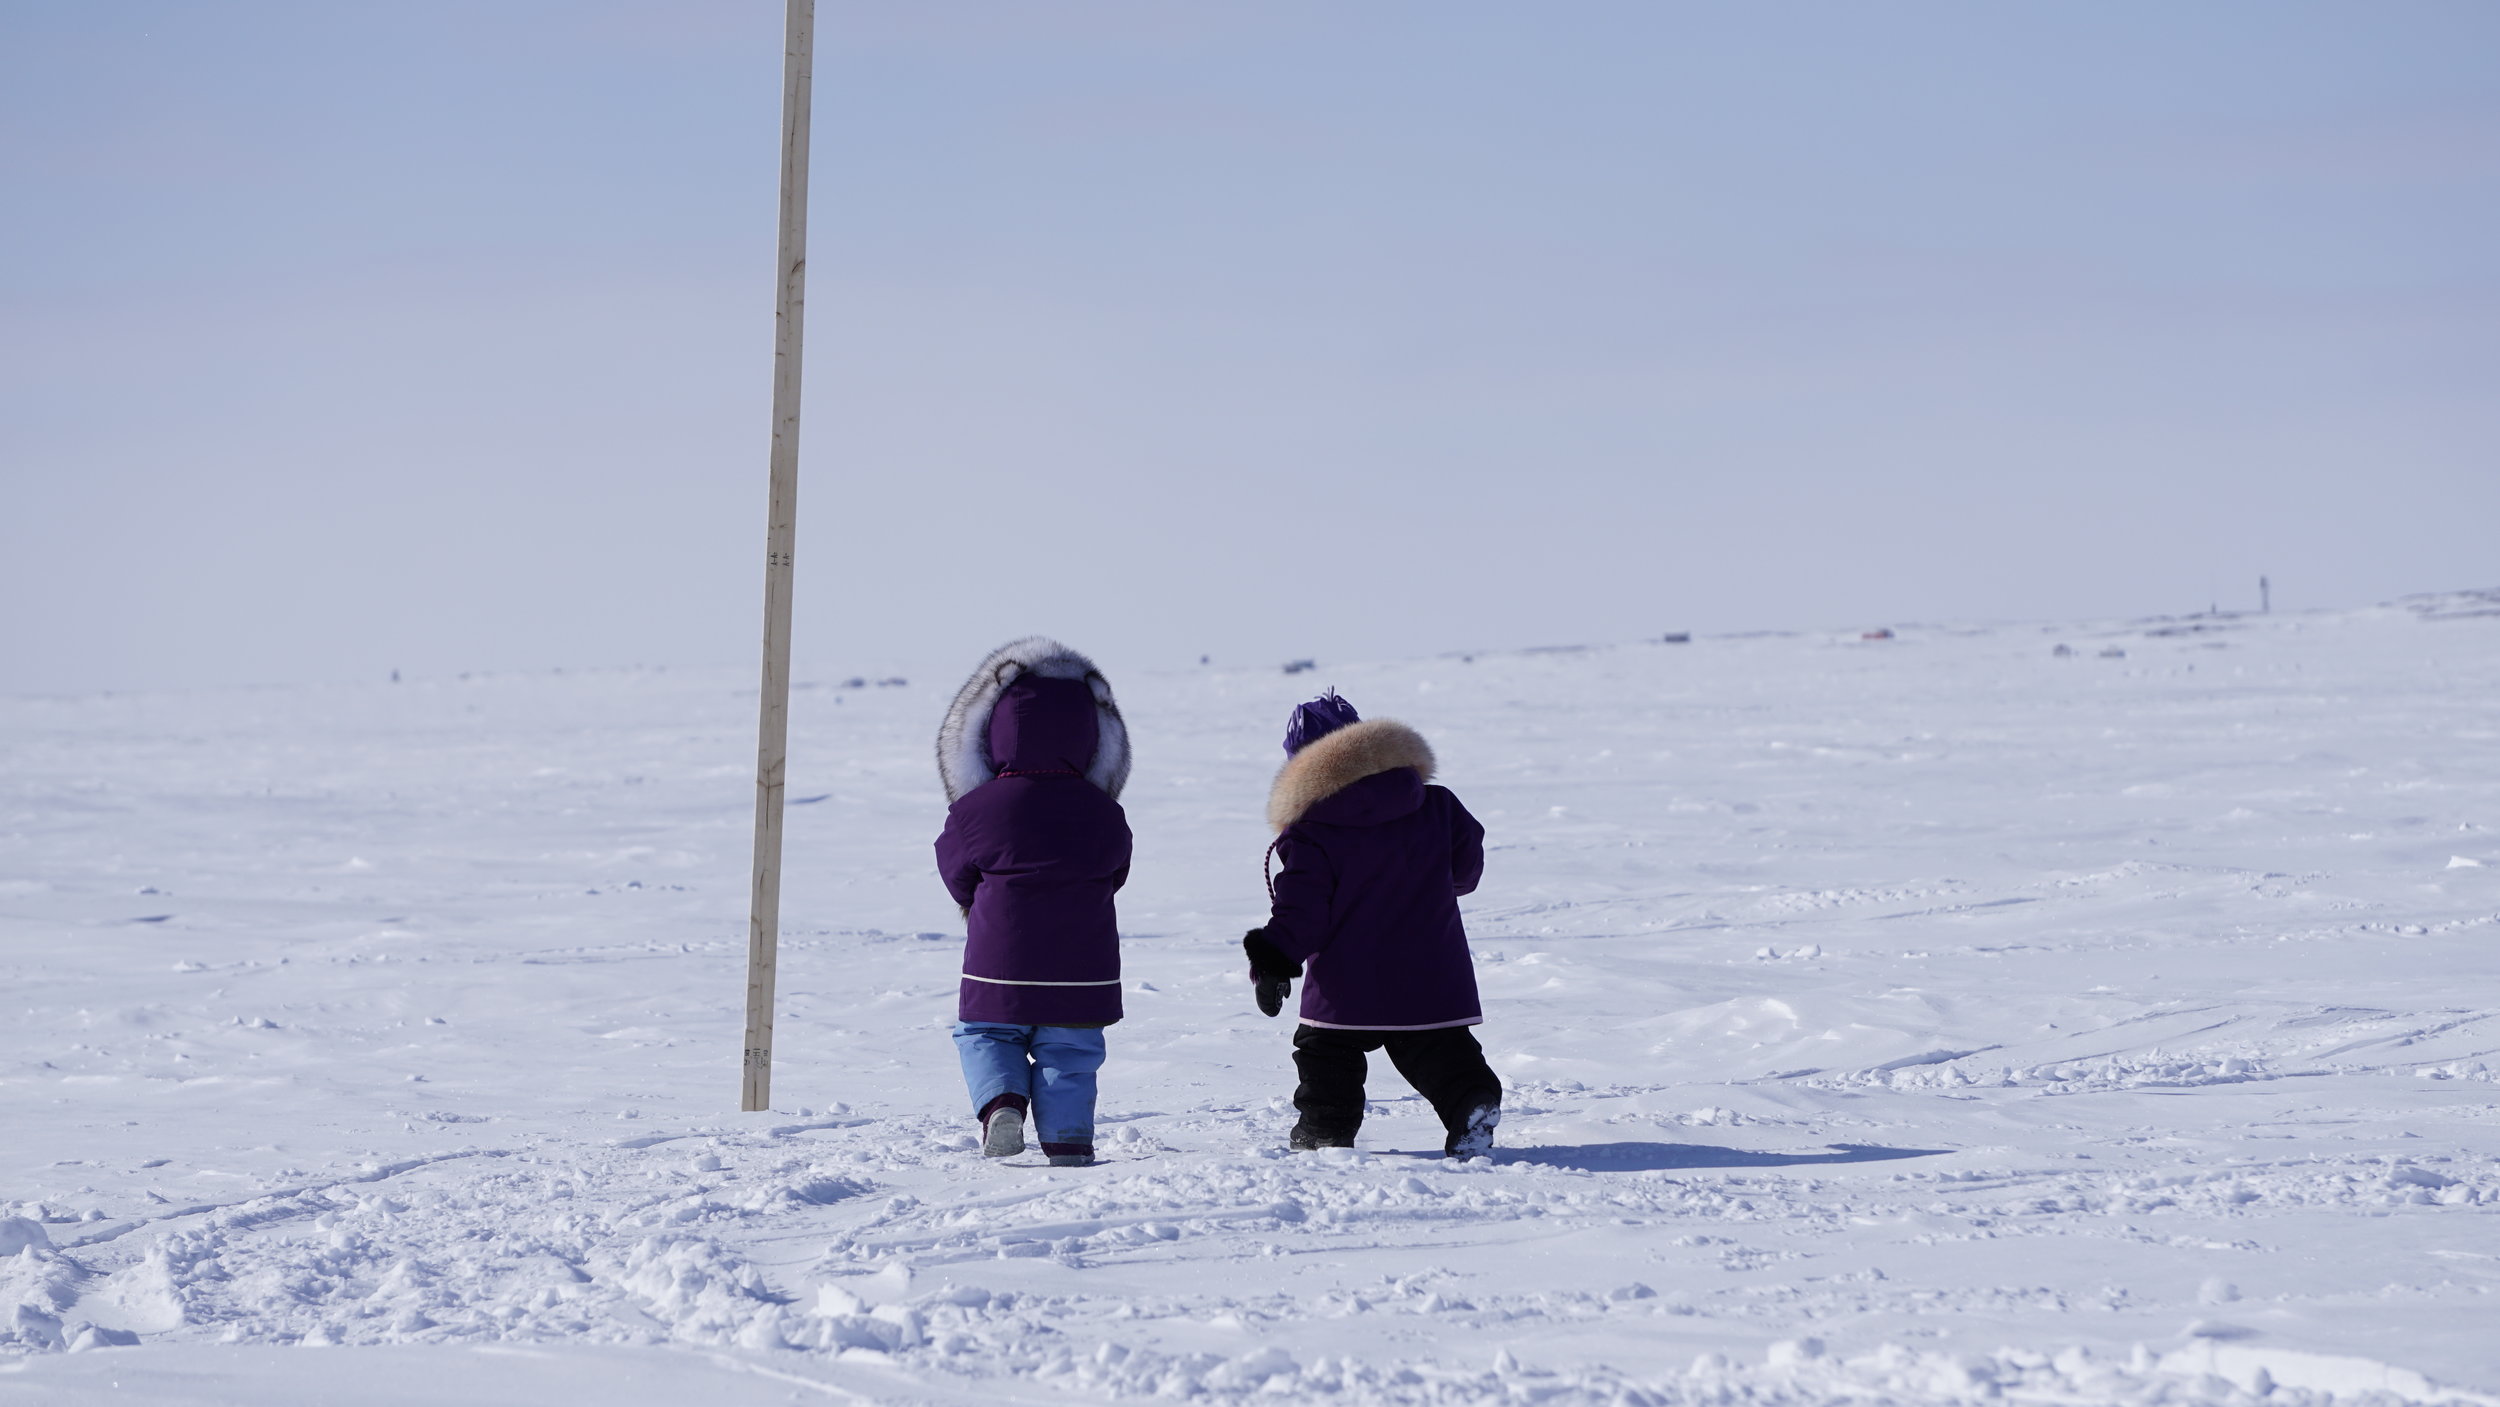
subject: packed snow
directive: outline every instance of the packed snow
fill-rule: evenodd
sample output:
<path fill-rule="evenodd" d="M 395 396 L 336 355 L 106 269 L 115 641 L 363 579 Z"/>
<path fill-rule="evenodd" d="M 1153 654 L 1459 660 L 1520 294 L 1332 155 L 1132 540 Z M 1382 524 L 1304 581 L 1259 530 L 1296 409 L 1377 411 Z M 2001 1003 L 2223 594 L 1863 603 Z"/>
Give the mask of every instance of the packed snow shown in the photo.
<path fill-rule="evenodd" d="M 962 930 L 928 850 L 943 813 L 929 742 L 953 679 L 849 687 L 838 669 L 796 696 L 775 1112 L 737 1114 L 754 690 L 743 673 L 646 670 L 422 679 L 354 686 L 0 700 L 0 1403 L 1091 1402 L 1149 1397 L 1339 1403 L 2500 1402 L 2500 591 L 2337 613 L 1775 634 L 1317 667 L 1112 671 L 1136 737 L 1134 878 L 1122 898 L 1129 1019 L 1111 1030 L 1098 1167 L 980 1158 L 949 1039 Z M 1422 730 L 1490 835 L 1486 882 L 1465 904 L 1507 1107 L 1496 1158 L 1445 1162 L 1431 1114 L 1379 1059 L 1359 1148 L 1287 1154 L 1290 1022 L 1256 1014 L 1237 941 L 1263 914 L 1261 807 L 1287 709 L 1325 684 Z"/>

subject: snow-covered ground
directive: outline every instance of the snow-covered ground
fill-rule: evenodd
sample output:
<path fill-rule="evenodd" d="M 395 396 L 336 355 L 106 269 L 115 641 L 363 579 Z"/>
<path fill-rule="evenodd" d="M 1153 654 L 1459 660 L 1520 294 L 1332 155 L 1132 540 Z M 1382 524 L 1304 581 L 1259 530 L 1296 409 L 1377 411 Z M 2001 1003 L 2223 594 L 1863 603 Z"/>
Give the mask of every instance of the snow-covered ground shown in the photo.
<path fill-rule="evenodd" d="M 1334 667 L 1115 674 L 1137 738 L 1135 878 L 1123 898 L 1130 1019 L 1112 1031 L 1101 1167 L 1074 1171 L 979 1159 L 947 1036 L 961 934 L 928 855 L 942 811 L 926 744 L 952 680 L 798 694 L 776 1113 L 737 1114 L 752 686 L 731 673 L 553 673 L 338 687 L 0 701 L 0 1254 L 0 1402 L 1087 1402 L 1146 1395 L 1341 1403 L 2112 1402 L 2500 1399 L 2500 592 L 2333 614 L 1731 638 Z M 1288 1024 L 1255 1014 L 1235 944 L 1260 913 L 1261 806 L 1286 708 L 1322 683 L 1424 730 L 1491 837 L 1487 881 L 1466 906 L 1489 1008 L 1482 1038 L 1512 1090 L 1498 1159 L 1448 1165 L 1426 1109 L 1377 1061 L 1374 1115 L 1355 1153 L 1285 1154 Z"/>

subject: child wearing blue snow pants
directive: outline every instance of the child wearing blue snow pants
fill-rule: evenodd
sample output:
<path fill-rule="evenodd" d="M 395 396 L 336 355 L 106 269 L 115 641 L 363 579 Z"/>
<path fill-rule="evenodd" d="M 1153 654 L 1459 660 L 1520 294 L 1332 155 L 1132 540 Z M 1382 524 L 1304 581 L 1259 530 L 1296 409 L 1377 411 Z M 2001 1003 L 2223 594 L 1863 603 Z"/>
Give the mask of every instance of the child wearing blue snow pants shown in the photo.
<path fill-rule="evenodd" d="M 991 1111 L 1003 1107 L 1029 1111 L 1044 1153 L 1053 1157 L 1091 1156 L 1097 1073 L 1106 1058 L 1106 1042 L 1103 1028 L 959 1022 L 953 1032 L 976 1118 L 986 1122 Z"/>
<path fill-rule="evenodd" d="M 1052 641 L 1036 636 L 1001 647 L 965 682 L 941 727 L 937 752 L 950 809 L 934 848 L 938 875 L 967 920 L 954 1035 L 981 1132 L 982 1156 L 1000 1159 L 1024 1152 L 1027 1106 L 1050 1166 L 1091 1165 L 1096 1073 L 1104 1062 L 1104 1027 L 1121 1020 L 1123 991 L 1115 897 L 1130 871 L 1132 836 L 1117 798 L 1129 771 L 1126 730 L 1107 683 L 1088 659 Z"/>

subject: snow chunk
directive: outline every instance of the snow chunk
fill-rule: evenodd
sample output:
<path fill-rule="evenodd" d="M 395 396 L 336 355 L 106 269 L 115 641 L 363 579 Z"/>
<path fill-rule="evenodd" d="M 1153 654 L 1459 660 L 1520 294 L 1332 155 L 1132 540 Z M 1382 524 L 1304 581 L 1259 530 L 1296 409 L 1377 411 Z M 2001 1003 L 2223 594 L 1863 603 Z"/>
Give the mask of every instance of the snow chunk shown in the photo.
<path fill-rule="evenodd" d="M 13 1256 L 29 1246 L 48 1251 L 52 1245 L 48 1233 L 40 1223 L 26 1217 L 8 1216 L 0 1218 L 0 1256 Z"/>

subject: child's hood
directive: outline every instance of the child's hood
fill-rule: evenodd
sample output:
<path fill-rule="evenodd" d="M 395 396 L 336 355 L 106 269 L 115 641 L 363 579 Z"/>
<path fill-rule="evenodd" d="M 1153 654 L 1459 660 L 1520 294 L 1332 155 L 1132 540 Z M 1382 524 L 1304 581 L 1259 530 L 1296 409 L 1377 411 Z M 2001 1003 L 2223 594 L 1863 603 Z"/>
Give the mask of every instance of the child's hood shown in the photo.
<path fill-rule="evenodd" d="M 1003 770 L 1040 771 L 1075 770 L 1116 801 L 1131 768 L 1127 731 L 1107 680 L 1087 657 L 1051 639 L 1035 636 L 1009 643 L 992 652 L 963 684 L 941 724 L 936 743 L 937 764 L 950 805 Z M 1004 716 L 1004 729 L 993 727 Z"/>
<path fill-rule="evenodd" d="M 1093 694 L 1082 680 L 1055 679 L 1024 675 L 1002 690 L 991 715 L 987 732 L 990 762 L 998 772 L 1065 772 L 1084 775 L 1098 750 L 1099 731 Z"/>
<path fill-rule="evenodd" d="M 1371 825 L 1409 813 L 1422 803 L 1422 787 L 1433 777 L 1437 763 L 1428 744 L 1413 728 L 1394 720 L 1379 719 L 1348 725 L 1312 742 L 1288 758 L 1275 779 L 1267 811 L 1271 828 L 1280 832 L 1302 818 L 1336 824 Z M 1343 794 L 1345 800 L 1323 806 Z M 1381 777 L 1397 771 L 1404 776 Z"/>

